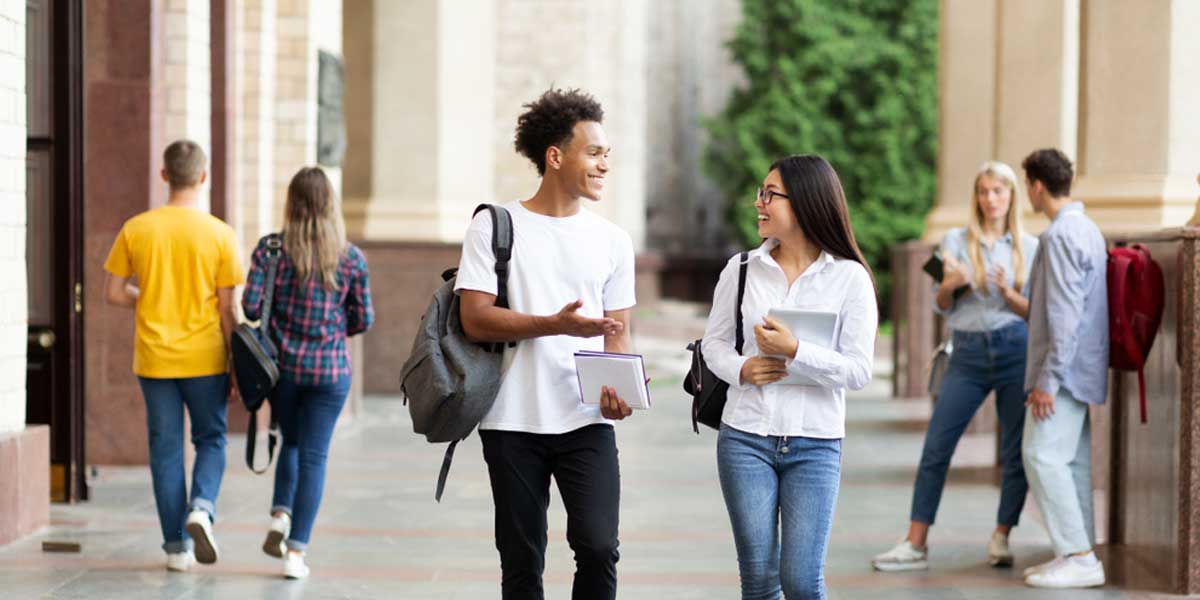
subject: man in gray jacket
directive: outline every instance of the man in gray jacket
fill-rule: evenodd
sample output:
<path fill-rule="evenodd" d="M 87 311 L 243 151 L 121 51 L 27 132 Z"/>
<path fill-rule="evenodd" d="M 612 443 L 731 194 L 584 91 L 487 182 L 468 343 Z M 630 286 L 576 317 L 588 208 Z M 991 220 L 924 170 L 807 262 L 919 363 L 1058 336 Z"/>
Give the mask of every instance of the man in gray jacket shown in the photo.
<path fill-rule="evenodd" d="M 1052 561 L 1025 570 L 1025 584 L 1036 587 L 1063 588 L 1100 586 L 1106 582 L 1103 566 L 1093 553 L 1094 523 L 1092 499 L 1089 406 L 1102 404 L 1106 400 L 1109 345 L 1105 241 L 1097 225 L 1084 214 L 1083 204 L 1070 198 L 1073 169 L 1070 160 L 1056 148 L 1035 151 L 1023 161 L 1029 198 L 1034 209 L 1050 218 L 1052 224 L 1042 233 L 1030 275 L 1029 334 L 1025 387 L 1028 397 L 1022 452 L 1030 489 L 1044 517 L 1056 556 Z"/>

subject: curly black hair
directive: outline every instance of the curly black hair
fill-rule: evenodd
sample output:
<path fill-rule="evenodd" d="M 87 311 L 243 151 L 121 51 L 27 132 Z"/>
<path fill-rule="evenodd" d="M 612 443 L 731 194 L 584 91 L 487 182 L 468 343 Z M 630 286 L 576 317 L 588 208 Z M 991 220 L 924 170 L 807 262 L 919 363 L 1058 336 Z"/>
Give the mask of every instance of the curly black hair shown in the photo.
<path fill-rule="evenodd" d="M 546 174 L 545 152 L 549 147 L 569 142 L 576 123 L 586 121 L 603 122 L 603 109 L 591 95 L 577 89 L 564 90 L 551 88 L 534 101 L 523 106 L 528 110 L 519 116 L 514 141 L 515 150 L 535 163 L 539 176 Z"/>
<path fill-rule="evenodd" d="M 1054 148 L 1035 150 L 1023 160 L 1022 167 L 1030 180 L 1042 182 L 1049 193 L 1056 197 L 1069 196 L 1074 173 L 1071 161 L 1065 154 Z"/>

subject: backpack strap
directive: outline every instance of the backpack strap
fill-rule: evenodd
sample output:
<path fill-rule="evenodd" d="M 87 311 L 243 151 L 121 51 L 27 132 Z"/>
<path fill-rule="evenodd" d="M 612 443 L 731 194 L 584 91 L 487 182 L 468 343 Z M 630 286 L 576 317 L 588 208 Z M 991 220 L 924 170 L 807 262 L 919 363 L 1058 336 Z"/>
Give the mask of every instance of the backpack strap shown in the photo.
<path fill-rule="evenodd" d="M 744 295 L 748 265 L 748 251 L 742 251 L 739 256 L 739 274 L 737 294 L 737 301 L 735 307 L 735 348 L 739 356 L 743 350 L 744 341 L 742 306 Z"/>
<path fill-rule="evenodd" d="M 443 493 L 455 450 L 457 445 L 462 440 L 456 440 L 449 443 L 444 455 L 442 466 L 439 472 L 435 494 L 435 501 L 440 502 Z"/>
<path fill-rule="evenodd" d="M 492 248 L 495 259 L 495 270 L 497 277 L 497 292 L 495 306 L 502 308 L 509 308 L 507 285 L 514 238 L 512 219 L 510 213 L 502 206 L 490 204 L 479 204 L 472 215 L 477 215 L 484 210 L 488 210 L 492 218 Z M 485 345 L 492 352 L 501 352 L 505 344 L 502 342 Z M 516 347 L 516 342 L 507 342 L 508 347 Z"/>
<path fill-rule="evenodd" d="M 272 413 L 268 434 L 268 459 L 262 469 L 256 469 L 253 462 L 255 451 L 257 432 L 257 410 L 250 412 L 248 419 L 245 459 L 247 466 L 256 474 L 264 474 L 270 466 L 273 461 L 280 434 L 274 411 Z"/>
<path fill-rule="evenodd" d="M 278 233 L 271 233 L 266 236 L 267 258 L 267 266 L 260 318 L 261 339 L 274 359 L 277 355 L 277 349 L 274 344 L 269 333 L 269 326 L 272 309 L 277 273 L 283 250 L 282 236 Z"/>

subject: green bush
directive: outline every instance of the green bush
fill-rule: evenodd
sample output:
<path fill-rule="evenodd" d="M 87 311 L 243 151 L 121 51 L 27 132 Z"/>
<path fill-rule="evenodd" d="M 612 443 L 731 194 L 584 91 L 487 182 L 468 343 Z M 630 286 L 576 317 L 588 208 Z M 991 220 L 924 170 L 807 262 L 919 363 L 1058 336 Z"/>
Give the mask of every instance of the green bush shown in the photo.
<path fill-rule="evenodd" d="M 754 194 L 775 158 L 796 153 L 820 153 L 836 168 L 845 189 L 857 241 L 874 271 L 884 315 L 890 291 L 888 248 L 895 243 L 919 237 L 934 196 L 937 143 L 937 78 L 938 0 L 742 0 L 743 19 L 728 47 L 745 74 L 747 85 L 734 91 L 723 113 L 705 122 L 711 140 L 704 154 L 704 170 L 723 190 L 741 242 L 748 246 L 758 245 L 753 205 Z"/>

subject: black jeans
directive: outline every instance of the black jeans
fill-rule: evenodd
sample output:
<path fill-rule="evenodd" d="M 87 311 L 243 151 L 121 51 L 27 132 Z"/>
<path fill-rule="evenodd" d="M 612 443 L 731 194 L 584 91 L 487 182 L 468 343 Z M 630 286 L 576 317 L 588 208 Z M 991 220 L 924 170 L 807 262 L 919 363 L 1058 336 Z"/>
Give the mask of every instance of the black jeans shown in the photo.
<path fill-rule="evenodd" d="M 540 434 L 487 430 L 480 431 L 484 456 L 488 466 L 495 507 L 495 535 L 502 566 L 502 599 L 539 600 L 543 598 L 542 576 L 544 572 L 550 477 L 556 480 L 568 518 L 566 537 L 574 553 L 576 565 L 572 596 L 573 600 L 616 598 L 616 564 L 618 560 L 618 529 L 620 482 L 614 427 L 604 424 L 595 424 L 562 434 Z"/>

